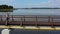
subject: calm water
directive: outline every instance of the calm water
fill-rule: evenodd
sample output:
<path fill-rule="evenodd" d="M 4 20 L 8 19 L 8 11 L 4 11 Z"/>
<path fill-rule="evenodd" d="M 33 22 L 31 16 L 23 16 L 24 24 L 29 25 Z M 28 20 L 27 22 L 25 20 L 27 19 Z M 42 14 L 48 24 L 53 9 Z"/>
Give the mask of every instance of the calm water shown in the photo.
<path fill-rule="evenodd" d="M 13 15 L 11 14 L 16 15 L 60 15 L 60 9 L 21 9 L 17 10 L 13 10 L 15 11 L 9 13 L 9 14 Z M 7 13 L 1 12 L 0 13 L 1 16 L 2 14 L 5 15 Z"/>

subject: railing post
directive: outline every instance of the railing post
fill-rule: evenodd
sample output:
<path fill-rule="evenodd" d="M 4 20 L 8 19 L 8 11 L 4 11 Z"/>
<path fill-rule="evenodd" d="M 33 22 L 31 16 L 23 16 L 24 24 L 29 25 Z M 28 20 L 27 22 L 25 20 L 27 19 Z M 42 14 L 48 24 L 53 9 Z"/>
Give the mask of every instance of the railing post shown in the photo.
<path fill-rule="evenodd" d="M 21 22 L 20 26 L 22 26 L 23 22 L 22 17 L 21 18 Z"/>
<path fill-rule="evenodd" d="M 50 24 L 50 17 L 49 15 L 48 20 L 49 26 Z"/>
<path fill-rule="evenodd" d="M 25 15 L 24 17 L 24 23 L 25 21 Z"/>
<path fill-rule="evenodd" d="M 52 16 L 52 20 L 51 25 L 53 29 L 54 27 L 53 18 Z"/>
<path fill-rule="evenodd" d="M 2 14 L 1 16 L 1 23 L 2 21 Z"/>
<path fill-rule="evenodd" d="M 25 15 L 24 18 L 23 16 L 24 20 L 22 23 L 23 27 L 24 26 L 25 20 Z"/>
<path fill-rule="evenodd" d="M 50 21 L 50 15 L 48 21 L 49 23 Z"/>
<path fill-rule="evenodd" d="M 12 23 L 14 21 L 13 16 L 12 14 Z"/>
<path fill-rule="evenodd" d="M 37 23 L 38 19 L 37 21 L 37 15 L 36 18 L 36 26 L 38 26 Z"/>

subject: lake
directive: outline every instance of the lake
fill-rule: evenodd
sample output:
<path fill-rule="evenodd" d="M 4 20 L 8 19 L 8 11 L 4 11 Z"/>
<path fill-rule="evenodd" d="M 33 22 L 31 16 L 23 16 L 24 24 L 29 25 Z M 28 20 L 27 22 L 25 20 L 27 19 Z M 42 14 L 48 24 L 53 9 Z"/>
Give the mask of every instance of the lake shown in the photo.
<path fill-rule="evenodd" d="M 8 13 L 11 15 L 60 15 L 60 9 L 17 9 L 19 10 L 13 10 L 15 11 Z M 7 13 L 1 12 L 0 11 L 0 15 L 5 15 Z"/>

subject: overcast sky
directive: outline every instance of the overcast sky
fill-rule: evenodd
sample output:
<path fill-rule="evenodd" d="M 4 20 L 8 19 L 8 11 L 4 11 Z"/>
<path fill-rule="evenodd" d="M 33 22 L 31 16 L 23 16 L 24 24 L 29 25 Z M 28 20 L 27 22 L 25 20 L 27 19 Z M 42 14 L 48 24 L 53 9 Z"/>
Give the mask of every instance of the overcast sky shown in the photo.
<path fill-rule="evenodd" d="M 60 7 L 60 0 L 0 0 L 0 5 L 3 4 L 11 5 L 15 7 L 16 8 L 20 8 L 33 7 Z"/>

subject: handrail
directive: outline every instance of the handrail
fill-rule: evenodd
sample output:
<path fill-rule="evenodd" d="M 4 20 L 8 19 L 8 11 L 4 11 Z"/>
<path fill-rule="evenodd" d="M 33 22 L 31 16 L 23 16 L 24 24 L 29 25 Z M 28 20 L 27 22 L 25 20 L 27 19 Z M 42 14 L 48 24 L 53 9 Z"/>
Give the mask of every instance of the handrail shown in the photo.
<path fill-rule="evenodd" d="M 15 20 L 18 20 L 14 18 L 17 18 L 20 19 L 19 21 L 21 21 L 21 23 L 19 22 L 21 26 L 22 24 L 24 24 L 25 22 L 27 22 L 26 19 L 29 18 L 28 22 L 29 21 L 29 24 L 31 22 L 33 23 L 33 22 L 36 22 L 35 25 L 38 26 L 38 24 L 40 22 L 40 24 L 45 24 L 45 25 L 48 24 L 51 25 L 53 27 L 54 26 L 54 19 L 58 19 L 58 16 L 55 17 L 55 16 L 31 16 L 31 15 L 27 15 L 27 16 L 17 16 L 17 15 L 10 15 L 9 18 L 12 18 L 12 22 L 14 22 Z M 43 20 L 45 19 L 48 19 L 46 23 L 41 23 L 41 21 L 40 20 L 42 20 L 42 19 L 39 18 L 43 18 Z M 2 17 L 2 16 L 0 16 L 1 19 L 1 23 L 3 19 L 2 18 L 6 18 L 6 17 Z M 45 21 L 42 21 L 42 22 L 45 22 Z M 34 20 L 32 20 L 34 18 Z M 30 19 L 31 21 L 29 21 Z M 21 19 L 20 18 L 21 18 Z"/>
<path fill-rule="evenodd" d="M 47 17 L 41 16 L 43 17 L 39 16 L 40 17 L 36 16 L 32 17 L 34 16 L 30 17 L 32 16 L 27 17 L 29 16 L 21 16 L 23 17 L 19 16 L 19 17 L 17 15 L 14 17 L 14 15 L 11 17 L 8 18 L 12 18 L 13 21 L 13 18 L 48 18 L 50 19 L 48 21 L 49 23 L 51 18 L 56 18 L 58 17 L 54 17 L 46 16 Z M 2 18 L 7 18 L 5 17 L 4 17 L 0 16 Z M 1 20 L 2 20 L 2 19 L 1 18 Z"/>

